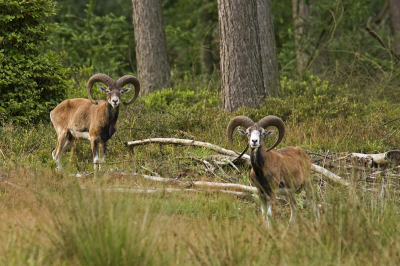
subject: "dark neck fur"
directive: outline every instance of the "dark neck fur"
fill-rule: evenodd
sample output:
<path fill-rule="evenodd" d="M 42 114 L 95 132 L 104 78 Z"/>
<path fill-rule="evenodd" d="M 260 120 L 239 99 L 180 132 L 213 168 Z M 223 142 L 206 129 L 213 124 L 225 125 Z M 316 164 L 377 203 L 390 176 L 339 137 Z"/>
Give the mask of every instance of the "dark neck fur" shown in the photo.
<path fill-rule="evenodd" d="M 110 125 L 115 125 L 119 115 L 119 104 L 117 107 L 113 108 L 111 104 L 107 103 L 108 114 L 109 116 Z"/>
<path fill-rule="evenodd" d="M 105 114 L 105 119 L 108 120 L 109 124 L 110 125 L 102 129 L 102 132 L 101 137 L 104 141 L 108 141 L 116 131 L 116 124 L 119 114 L 119 106 L 113 108 L 111 104 L 107 103 L 107 111 Z"/>
<path fill-rule="evenodd" d="M 264 164 L 267 163 L 267 157 L 264 145 L 262 145 L 257 149 L 251 148 L 250 152 L 251 162 L 252 167 L 255 175 L 255 180 L 252 180 L 262 193 L 265 193 L 270 196 L 272 195 L 272 191 L 271 187 L 269 183 L 270 182 L 270 178 L 268 175 L 264 175 L 263 168 L 264 168 Z"/>

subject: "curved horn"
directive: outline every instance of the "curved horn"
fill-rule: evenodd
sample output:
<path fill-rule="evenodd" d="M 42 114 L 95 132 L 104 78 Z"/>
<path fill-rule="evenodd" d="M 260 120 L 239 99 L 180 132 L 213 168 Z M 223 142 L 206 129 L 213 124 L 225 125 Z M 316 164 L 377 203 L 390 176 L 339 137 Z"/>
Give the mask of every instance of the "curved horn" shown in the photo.
<path fill-rule="evenodd" d="M 128 105 L 134 102 L 138 96 L 140 91 L 140 85 L 139 80 L 135 77 L 131 75 L 125 75 L 117 80 L 117 85 L 120 89 L 127 84 L 131 84 L 134 85 L 135 89 L 135 93 L 133 97 L 130 101 L 126 102 L 123 103 L 126 105 Z"/>
<path fill-rule="evenodd" d="M 228 141 L 234 151 L 239 154 L 239 153 L 234 146 L 232 137 L 234 129 L 238 126 L 241 126 L 247 129 L 249 127 L 255 124 L 253 120 L 246 116 L 237 116 L 233 118 L 232 118 L 229 123 L 227 127 L 226 133 L 227 135 Z"/>
<path fill-rule="evenodd" d="M 276 147 L 282 140 L 284 136 L 285 130 L 284 122 L 279 117 L 271 115 L 269 115 L 259 120 L 257 123 L 260 127 L 264 128 L 264 129 L 270 126 L 274 126 L 278 129 L 279 135 L 279 136 L 276 142 L 269 148 L 266 150 L 268 151 Z"/>
<path fill-rule="evenodd" d="M 114 87 L 115 83 L 112 78 L 107 75 L 102 73 L 97 73 L 99 74 L 94 74 L 88 81 L 87 85 L 87 89 L 88 99 L 92 101 L 94 104 L 98 104 L 98 103 L 94 101 L 91 95 L 91 89 L 95 82 L 100 82 L 104 83 L 107 87 Z"/>

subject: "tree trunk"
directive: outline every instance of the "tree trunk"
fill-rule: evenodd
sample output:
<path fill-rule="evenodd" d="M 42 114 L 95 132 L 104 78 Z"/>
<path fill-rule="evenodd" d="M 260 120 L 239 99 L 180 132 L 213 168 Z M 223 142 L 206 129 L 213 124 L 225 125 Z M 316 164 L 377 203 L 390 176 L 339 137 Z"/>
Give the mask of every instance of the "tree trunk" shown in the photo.
<path fill-rule="evenodd" d="M 265 99 L 267 95 L 274 95 L 274 91 L 280 91 L 280 89 L 272 89 L 264 84 L 279 84 L 279 77 L 273 75 L 269 76 L 272 73 L 278 72 L 278 70 L 272 71 L 268 69 L 274 65 L 275 59 L 269 58 L 271 50 L 261 49 L 261 46 L 265 46 L 269 43 L 273 43 L 265 36 L 271 36 L 267 33 L 274 32 L 270 24 L 268 29 L 259 30 L 270 22 L 270 17 L 266 20 L 265 24 L 259 24 L 259 20 L 258 6 L 264 6 L 270 10 L 265 0 L 218 0 L 220 36 L 221 76 L 222 96 L 223 106 L 224 110 L 232 112 L 243 106 L 247 106 L 253 108 L 257 108 Z M 275 79 L 272 81 L 264 81 L 264 75 L 268 78 Z M 263 64 L 268 65 L 263 68 Z M 266 10 L 260 10 L 261 13 Z"/>
<path fill-rule="evenodd" d="M 398 0 L 390 0 L 390 4 L 392 21 L 393 30 L 396 42 L 396 51 L 397 55 L 400 55 L 400 1 Z"/>
<path fill-rule="evenodd" d="M 292 0 L 293 5 L 292 8 L 292 13 L 294 21 L 294 28 L 295 48 L 296 52 L 297 70 L 298 73 L 301 74 L 307 66 L 307 63 L 310 57 L 304 52 L 305 44 L 301 41 L 309 38 L 305 38 L 304 34 L 306 34 L 305 30 L 304 25 L 309 19 L 310 11 L 308 6 L 304 0 Z"/>
<path fill-rule="evenodd" d="M 257 0 L 257 11 L 259 27 L 260 41 L 260 45 L 262 61 L 262 66 L 264 86 L 267 95 L 275 97 L 281 96 L 281 90 L 279 76 L 279 68 L 277 56 L 276 51 L 276 46 L 273 21 L 272 6 L 271 0 Z"/>
<path fill-rule="evenodd" d="M 166 40 L 162 17 L 162 8 L 160 0 L 132 0 L 133 12 L 133 21 L 136 47 L 137 69 L 141 85 L 141 92 L 143 96 L 157 90 L 171 86 L 170 85 L 170 66 L 168 61 Z"/>

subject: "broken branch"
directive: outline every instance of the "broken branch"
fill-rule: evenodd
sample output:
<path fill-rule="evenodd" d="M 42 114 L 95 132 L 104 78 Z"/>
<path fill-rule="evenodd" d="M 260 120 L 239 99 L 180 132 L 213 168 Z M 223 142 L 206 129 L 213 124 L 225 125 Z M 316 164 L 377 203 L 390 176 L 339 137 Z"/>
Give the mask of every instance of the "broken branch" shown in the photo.
<path fill-rule="evenodd" d="M 133 141 L 129 141 L 125 143 L 126 146 L 130 146 L 131 147 L 135 146 L 148 144 L 152 143 L 171 144 L 189 146 L 195 146 L 207 148 L 215 151 L 221 154 L 236 157 L 239 155 L 237 153 L 231 150 L 226 149 L 210 143 L 192 140 L 188 139 L 166 138 L 150 138 L 152 139 L 148 139 Z M 244 154 L 241 159 L 245 159 L 250 160 L 250 156 L 246 154 Z"/>
<path fill-rule="evenodd" d="M 136 174 L 146 179 L 163 182 L 176 182 L 177 184 L 195 187 L 199 187 L 220 188 L 226 188 L 242 190 L 250 192 L 256 192 L 257 190 L 255 187 L 232 183 L 220 183 L 201 181 L 196 181 L 192 182 L 186 181 L 180 181 L 176 179 L 170 178 L 165 178 L 156 176 L 152 176 L 140 174 Z"/>
<path fill-rule="evenodd" d="M 362 160 L 370 165 L 372 165 L 372 163 L 375 163 L 381 165 L 385 165 L 391 163 L 398 164 L 400 161 L 400 150 L 391 150 L 386 152 L 377 154 L 369 154 L 355 153 L 351 153 L 351 156 L 358 159 Z"/>
<path fill-rule="evenodd" d="M 316 172 L 321 174 L 331 180 L 335 182 L 345 186 L 349 186 L 350 184 L 350 183 L 344 180 L 339 176 L 331 172 L 320 166 L 312 164 L 312 165 L 311 169 Z"/>
<path fill-rule="evenodd" d="M 166 192 L 170 193 L 175 192 L 183 192 L 181 191 L 188 192 L 206 192 L 208 191 L 193 189 L 189 189 L 169 188 L 142 188 L 138 189 L 130 188 L 110 188 L 106 189 L 101 189 L 102 191 L 113 192 L 135 193 L 149 193 Z M 250 194 L 247 192 L 232 191 L 226 190 L 217 190 L 216 192 L 231 194 L 238 196 L 251 196 L 255 198 L 258 198 L 258 196 L 254 194 Z M 82 189 L 87 189 L 84 187 L 82 187 Z"/>
<path fill-rule="evenodd" d="M 148 139 L 133 141 L 129 141 L 124 144 L 128 147 L 131 147 L 153 143 L 170 144 L 189 146 L 196 146 L 201 147 L 208 148 L 217 152 L 224 155 L 231 156 L 235 158 L 237 157 L 237 153 L 231 150 L 226 149 L 210 143 L 186 139 L 166 138 L 152 138 Z M 318 165 L 312 164 L 312 170 L 323 175 L 325 177 L 335 182 L 343 185 L 348 186 L 350 183 L 344 180 L 339 176 L 333 173 Z M 244 153 L 238 162 L 243 163 L 250 166 L 250 156 Z"/>

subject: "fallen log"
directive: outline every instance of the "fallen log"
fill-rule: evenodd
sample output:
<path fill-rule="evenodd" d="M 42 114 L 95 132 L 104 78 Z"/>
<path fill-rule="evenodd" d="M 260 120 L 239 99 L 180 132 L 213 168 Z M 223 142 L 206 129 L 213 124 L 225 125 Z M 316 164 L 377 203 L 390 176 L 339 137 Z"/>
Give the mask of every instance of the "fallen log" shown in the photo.
<path fill-rule="evenodd" d="M 192 140 L 188 139 L 166 138 L 150 138 L 152 139 L 147 139 L 141 140 L 124 142 L 127 147 L 132 147 L 140 145 L 144 145 L 153 143 L 168 144 L 180 145 L 187 146 L 194 146 L 206 148 L 213 150 L 221 154 L 222 154 L 236 158 L 239 156 L 236 152 L 218 146 L 210 143 Z M 250 155 L 245 154 L 237 161 L 240 162 L 244 161 L 245 165 L 250 159 Z"/>
<path fill-rule="evenodd" d="M 137 194 L 135 193 L 145 194 L 164 193 L 164 192 L 168 193 L 177 192 L 210 192 L 205 190 L 191 189 L 169 188 L 108 188 L 104 189 L 95 189 L 99 191 L 112 192 L 119 192 Z M 235 195 L 237 196 L 248 197 L 258 198 L 259 197 L 255 194 L 244 192 L 225 190 L 217 190 L 211 192 L 216 192 Z M 81 187 L 81 189 L 88 189 L 85 187 Z"/>
<path fill-rule="evenodd" d="M 181 185 L 193 187 L 198 187 L 219 188 L 217 189 L 225 188 L 243 190 L 249 192 L 255 193 L 258 190 L 256 188 L 252 186 L 248 186 L 234 183 L 218 183 L 214 182 L 198 181 L 191 182 L 187 181 L 180 181 L 176 179 L 170 178 L 165 178 L 157 176 L 153 176 L 140 174 L 136 174 L 146 179 L 161 182 L 173 182 L 178 184 Z"/>
<path fill-rule="evenodd" d="M 320 166 L 313 164 L 312 165 L 311 170 L 318 173 L 322 174 L 325 178 L 326 177 L 332 181 L 333 181 L 336 183 L 338 183 L 345 186 L 349 186 L 351 184 L 339 176 L 331 172 Z"/>
<path fill-rule="evenodd" d="M 362 161 L 370 166 L 373 166 L 373 164 L 384 165 L 390 164 L 394 164 L 398 165 L 400 162 L 400 150 L 391 150 L 383 153 L 373 154 L 352 153 L 351 154 L 352 158 L 358 159 Z"/>
<path fill-rule="evenodd" d="M 237 153 L 231 150 L 226 149 L 210 143 L 192 140 L 188 139 L 166 138 L 152 138 L 148 139 L 133 141 L 124 142 L 127 147 L 132 147 L 136 146 L 149 144 L 154 143 L 165 144 L 169 144 L 189 146 L 194 146 L 206 148 L 210 149 L 222 154 L 236 158 L 239 157 Z M 338 183 L 342 185 L 349 186 L 350 183 L 344 180 L 339 176 L 333 173 L 318 165 L 312 164 L 312 170 L 320 174 L 334 182 Z M 250 164 L 250 156 L 244 153 L 239 160 L 237 160 L 238 163 L 242 163 L 248 165 Z"/>

